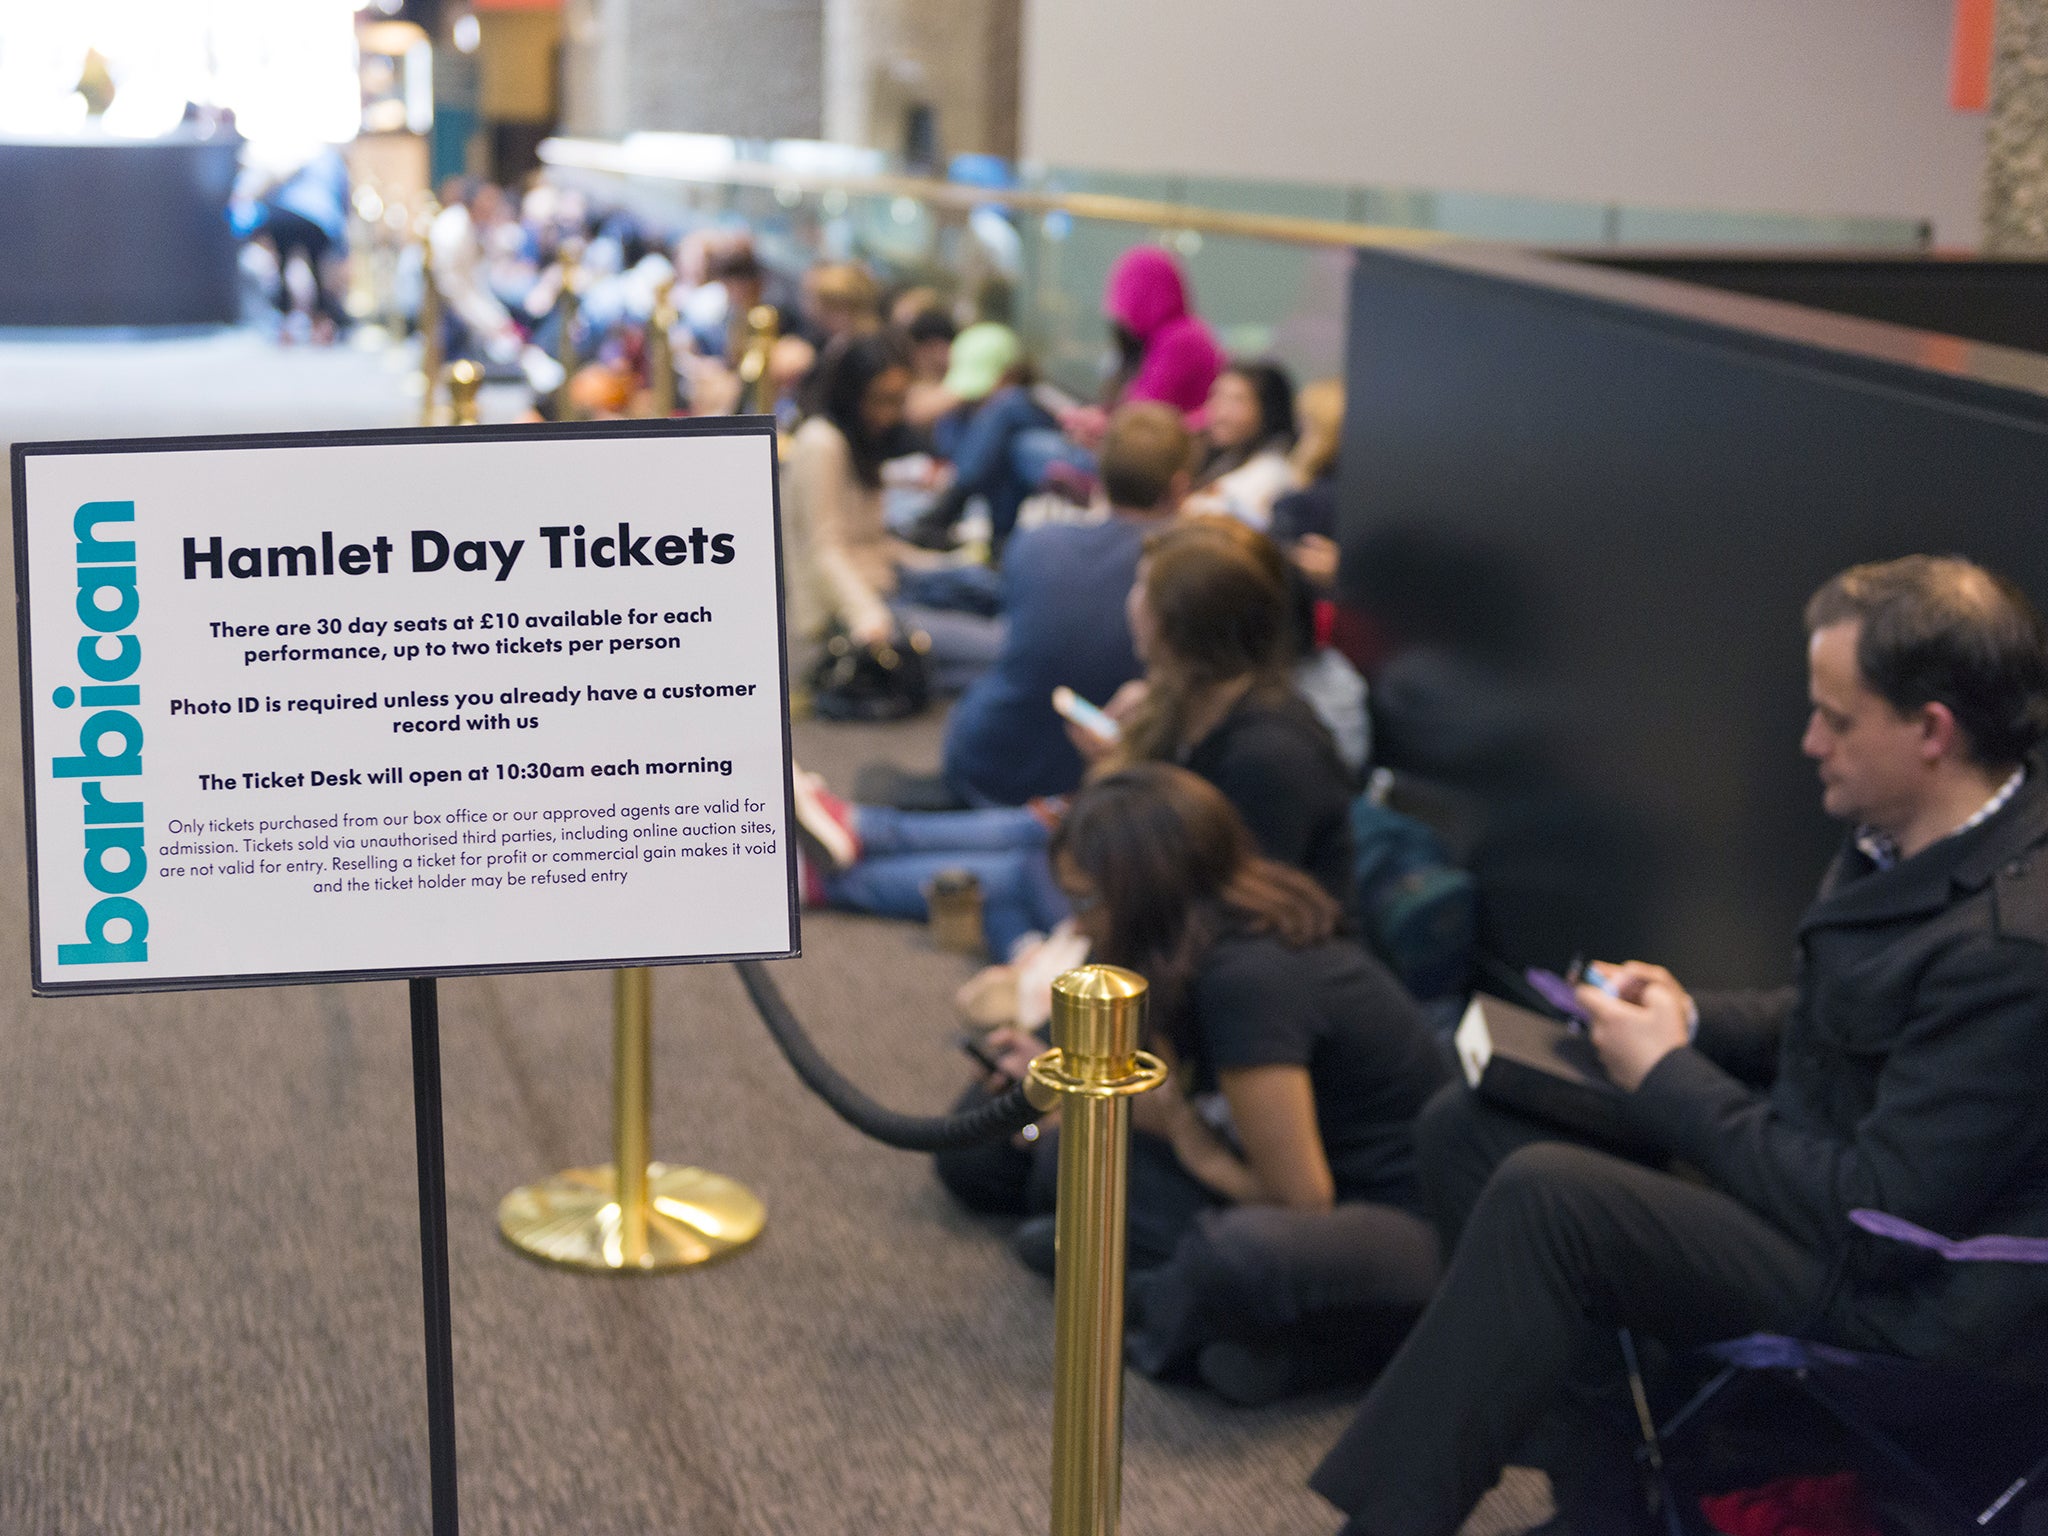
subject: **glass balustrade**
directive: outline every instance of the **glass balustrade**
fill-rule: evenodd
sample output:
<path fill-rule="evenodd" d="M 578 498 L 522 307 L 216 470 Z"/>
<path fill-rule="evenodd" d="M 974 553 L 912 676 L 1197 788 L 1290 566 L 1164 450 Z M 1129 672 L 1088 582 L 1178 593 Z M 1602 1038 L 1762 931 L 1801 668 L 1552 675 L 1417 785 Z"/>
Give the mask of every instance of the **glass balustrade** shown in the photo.
<path fill-rule="evenodd" d="M 1743 249 L 1905 252 L 1926 248 L 1929 226 L 1916 217 L 1846 217 L 1597 204 L 1439 189 L 1340 186 L 1207 176 L 1126 173 L 1061 167 L 1010 168 L 981 156 L 961 163 L 977 187 L 1004 180 L 1018 196 L 1009 206 L 993 187 L 981 208 L 961 189 L 900 177 L 880 152 L 823 144 L 754 142 L 701 135 L 649 134 L 612 144 L 555 140 L 544 154 L 552 177 L 678 229 L 741 222 L 753 229 L 764 262 L 791 273 L 819 260 L 863 258 L 895 283 L 930 283 L 951 294 L 973 295 L 989 276 L 1005 279 L 1014 293 L 1015 320 L 1042 374 L 1078 395 L 1092 396 L 1108 362 L 1108 338 L 1099 309 L 1104 278 L 1118 254 L 1137 242 L 1162 242 L 1182 256 L 1201 312 L 1231 354 L 1274 357 L 1304 381 L 1341 371 L 1349 249 L 1374 228 L 1390 237 L 1410 232 L 1550 248 Z M 1282 235 L 1199 228 L 1205 213 L 1328 223 L 1327 244 L 1295 225 Z M 1156 207 L 1107 218 L 1087 210 L 1089 196 L 1133 199 Z M 1079 198 L 1078 210 L 1045 206 L 1045 200 Z"/>

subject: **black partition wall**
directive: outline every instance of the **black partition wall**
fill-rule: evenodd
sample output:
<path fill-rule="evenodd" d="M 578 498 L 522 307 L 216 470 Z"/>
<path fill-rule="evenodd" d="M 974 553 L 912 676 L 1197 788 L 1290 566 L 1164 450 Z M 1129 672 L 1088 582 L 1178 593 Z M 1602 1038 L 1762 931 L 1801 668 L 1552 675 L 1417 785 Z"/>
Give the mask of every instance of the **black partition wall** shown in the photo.
<path fill-rule="evenodd" d="M 225 213 L 237 172 L 240 141 L 180 134 L 137 142 L 106 138 L 0 144 L 0 326 L 147 326 L 231 323 L 240 312 L 237 245 Z"/>
<path fill-rule="evenodd" d="M 1343 483 L 1344 584 L 1384 641 L 1373 696 L 1383 760 L 1448 790 L 1453 819 L 1473 827 L 1489 948 L 1512 962 L 1560 965 L 1575 953 L 1660 959 L 1700 986 L 1787 980 L 1794 924 L 1841 832 L 1821 817 L 1813 769 L 1798 751 L 1805 713 L 1803 601 L 1828 574 L 1850 563 L 1917 551 L 1960 552 L 2013 576 L 2039 601 L 2048 598 L 2048 545 L 2040 536 L 2048 473 L 2048 357 L 1538 255 L 1463 248 L 1422 254 L 1362 251 L 1354 274 Z"/>

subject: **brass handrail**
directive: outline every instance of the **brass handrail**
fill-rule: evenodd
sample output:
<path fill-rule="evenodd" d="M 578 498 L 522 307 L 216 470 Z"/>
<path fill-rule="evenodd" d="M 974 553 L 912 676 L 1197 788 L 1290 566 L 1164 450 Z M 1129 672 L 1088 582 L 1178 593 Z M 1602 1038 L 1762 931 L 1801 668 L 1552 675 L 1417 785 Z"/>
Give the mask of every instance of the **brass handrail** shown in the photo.
<path fill-rule="evenodd" d="M 981 188 L 933 179 L 893 175 L 851 176 L 792 170 L 749 161 L 699 166 L 662 158 L 657 149 L 584 139 L 551 138 L 540 145 L 540 160 L 552 167 L 705 185 L 742 186 L 807 193 L 839 192 L 848 196 L 905 197 L 932 207 L 963 213 L 993 205 L 1033 213 L 1065 212 L 1075 217 L 1320 246 L 1420 247 L 1454 241 L 1457 237 L 1438 231 L 1343 221 L 1249 213 L 1109 194 Z"/>

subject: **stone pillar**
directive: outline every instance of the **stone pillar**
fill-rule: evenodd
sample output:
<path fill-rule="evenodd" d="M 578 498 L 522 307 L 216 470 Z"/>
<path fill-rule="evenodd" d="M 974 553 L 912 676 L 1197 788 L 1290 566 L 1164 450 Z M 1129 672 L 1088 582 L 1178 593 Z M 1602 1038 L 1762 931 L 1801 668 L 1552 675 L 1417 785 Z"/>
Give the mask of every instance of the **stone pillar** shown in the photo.
<path fill-rule="evenodd" d="M 643 130 L 698 132 L 767 139 L 819 137 L 821 129 L 823 34 L 823 0 L 568 0 L 564 31 L 564 132 L 608 138 Z"/>
<path fill-rule="evenodd" d="M 1999 0 L 1987 135 L 1984 211 L 1984 249 L 1987 254 L 2038 256 L 2048 252 L 2048 0 Z"/>
<path fill-rule="evenodd" d="M 957 153 L 984 152 L 1015 158 L 1018 142 L 1021 0 L 825 0 L 824 127 L 829 139 L 902 152 L 908 116 L 918 106 L 932 112 L 939 161 Z"/>

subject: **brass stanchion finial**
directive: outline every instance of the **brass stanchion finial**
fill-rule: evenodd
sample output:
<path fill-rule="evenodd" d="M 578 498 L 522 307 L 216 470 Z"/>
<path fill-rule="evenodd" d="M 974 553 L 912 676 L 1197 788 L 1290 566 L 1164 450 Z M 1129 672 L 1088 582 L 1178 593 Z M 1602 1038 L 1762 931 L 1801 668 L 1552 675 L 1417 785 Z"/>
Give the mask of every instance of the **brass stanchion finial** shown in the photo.
<path fill-rule="evenodd" d="M 680 317 L 672 299 L 674 280 L 670 277 L 658 284 L 647 331 L 646 344 L 650 415 L 662 419 L 674 414 L 677 406 L 675 362 L 670 336 Z"/>
<path fill-rule="evenodd" d="M 747 316 L 749 339 L 737 369 L 742 388 L 738 409 L 741 414 L 763 414 L 773 409 L 769 372 L 770 355 L 779 337 L 779 315 L 772 305 L 762 304 L 750 309 Z"/>
<path fill-rule="evenodd" d="M 460 426 L 477 425 L 480 421 L 478 397 L 483 378 L 483 370 L 475 361 L 464 359 L 453 364 L 448 370 L 448 388 L 453 424 Z"/>
<path fill-rule="evenodd" d="M 1032 1062 L 1026 1089 L 1035 1105 L 1061 1108 L 1055 1274 L 1055 1366 L 1051 1529 L 1055 1536 L 1114 1536 L 1120 1522 L 1126 1210 L 1131 1097 L 1163 1083 L 1167 1070 L 1158 1059 L 1137 1049 L 1146 1009 L 1146 979 L 1118 967 L 1094 965 L 1067 972 L 1054 983 L 1051 1030 L 1054 1048 Z"/>
<path fill-rule="evenodd" d="M 610 1165 L 571 1169 L 539 1183 L 516 1189 L 500 1201 L 499 1230 L 511 1244 L 532 1256 L 570 1268 L 603 1272 L 648 1273 L 699 1264 L 747 1244 L 763 1229 L 766 1208 L 744 1185 L 705 1170 L 650 1162 L 651 1046 L 651 970 L 634 966 L 615 972 L 614 1160 Z"/>

